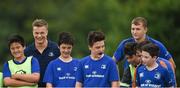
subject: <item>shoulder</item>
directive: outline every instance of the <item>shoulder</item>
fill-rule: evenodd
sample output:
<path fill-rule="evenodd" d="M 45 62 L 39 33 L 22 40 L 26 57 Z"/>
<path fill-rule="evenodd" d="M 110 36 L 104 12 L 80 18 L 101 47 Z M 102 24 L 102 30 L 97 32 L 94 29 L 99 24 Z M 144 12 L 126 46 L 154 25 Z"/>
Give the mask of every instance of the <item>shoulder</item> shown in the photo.
<path fill-rule="evenodd" d="M 71 61 L 79 63 L 80 60 L 76 58 L 72 58 L 74 59 Z"/>
<path fill-rule="evenodd" d="M 120 44 L 125 44 L 129 42 L 133 42 L 134 40 L 134 39 L 130 37 L 130 38 L 125 39 L 120 42 Z"/>
<path fill-rule="evenodd" d="M 25 52 L 32 51 L 34 49 L 35 49 L 34 41 L 33 43 L 29 45 L 25 48 Z"/>
<path fill-rule="evenodd" d="M 105 54 L 103 58 L 106 58 L 104 59 L 110 62 L 114 62 L 112 58 L 112 57 L 109 56 Z"/>
<path fill-rule="evenodd" d="M 141 64 L 137 66 L 136 69 L 136 70 L 141 71 L 141 70 L 145 70 L 145 65 Z"/>
<path fill-rule="evenodd" d="M 90 59 L 90 56 L 86 56 L 84 57 L 79 61 L 82 61 L 80 62 L 85 61 Z"/>
<path fill-rule="evenodd" d="M 167 61 L 166 63 L 165 61 L 161 59 L 161 61 L 159 58 L 158 62 L 159 60 L 159 65 L 163 66 L 162 67 L 167 69 L 167 63 L 166 65 Z"/>
<path fill-rule="evenodd" d="M 148 36 L 149 41 L 150 41 L 155 44 L 161 47 L 162 46 L 164 46 L 161 42 L 152 38 Z"/>
<path fill-rule="evenodd" d="M 58 47 L 57 43 L 54 42 L 50 40 L 48 40 L 48 46 L 51 47 Z"/>

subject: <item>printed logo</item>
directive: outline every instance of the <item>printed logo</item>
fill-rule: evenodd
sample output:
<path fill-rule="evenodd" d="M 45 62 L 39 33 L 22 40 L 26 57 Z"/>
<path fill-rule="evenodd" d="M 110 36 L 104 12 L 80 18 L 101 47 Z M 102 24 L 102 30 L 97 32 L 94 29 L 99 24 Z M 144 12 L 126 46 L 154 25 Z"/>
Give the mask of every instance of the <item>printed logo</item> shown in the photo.
<path fill-rule="evenodd" d="M 58 66 L 57 71 L 61 71 L 61 67 L 59 67 Z"/>
<path fill-rule="evenodd" d="M 106 65 L 101 65 L 101 69 L 106 69 Z"/>
<path fill-rule="evenodd" d="M 15 74 L 26 74 L 26 71 L 22 70 L 18 70 L 20 71 L 16 71 Z"/>
<path fill-rule="evenodd" d="M 159 79 L 160 79 L 161 76 L 160 73 L 156 73 L 154 76 L 154 78 Z"/>
<path fill-rule="evenodd" d="M 53 52 L 49 52 L 48 56 L 51 57 L 55 56 L 54 55 L 54 53 Z"/>

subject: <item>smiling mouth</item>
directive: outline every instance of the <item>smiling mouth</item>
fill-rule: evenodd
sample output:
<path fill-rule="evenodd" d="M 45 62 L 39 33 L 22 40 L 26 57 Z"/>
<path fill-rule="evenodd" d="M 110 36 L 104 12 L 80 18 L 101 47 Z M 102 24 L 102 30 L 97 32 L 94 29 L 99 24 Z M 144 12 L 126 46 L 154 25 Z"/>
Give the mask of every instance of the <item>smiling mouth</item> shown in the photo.
<path fill-rule="evenodd" d="M 102 53 L 98 53 L 98 55 L 102 55 L 104 53 L 100 52 Z"/>

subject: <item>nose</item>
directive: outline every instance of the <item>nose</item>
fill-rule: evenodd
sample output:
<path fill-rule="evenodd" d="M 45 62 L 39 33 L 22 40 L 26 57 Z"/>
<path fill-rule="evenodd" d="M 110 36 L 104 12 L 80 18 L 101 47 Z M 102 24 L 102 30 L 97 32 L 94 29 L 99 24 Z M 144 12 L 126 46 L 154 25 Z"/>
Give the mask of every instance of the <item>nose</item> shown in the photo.
<path fill-rule="evenodd" d="M 37 34 L 38 37 L 42 37 L 41 36 L 40 32 L 39 34 Z"/>

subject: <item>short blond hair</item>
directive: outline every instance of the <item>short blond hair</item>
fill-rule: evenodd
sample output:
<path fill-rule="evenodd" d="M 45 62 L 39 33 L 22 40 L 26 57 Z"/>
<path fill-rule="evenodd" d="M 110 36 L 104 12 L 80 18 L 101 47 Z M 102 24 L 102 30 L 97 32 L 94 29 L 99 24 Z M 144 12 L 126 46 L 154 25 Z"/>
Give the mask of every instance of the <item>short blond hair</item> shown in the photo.
<path fill-rule="evenodd" d="M 147 21 L 144 17 L 137 17 L 133 19 L 131 23 L 132 24 L 139 25 L 139 23 L 142 23 L 144 27 L 147 27 L 148 26 Z"/>
<path fill-rule="evenodd" d="M 48 24 L 46 20 L 42 19 L 37 19 L 33 21 L 32 26 L 35 27 L 33 26 L 39 27 L 46 26 L 44 27 L 48 28 Z"/>

